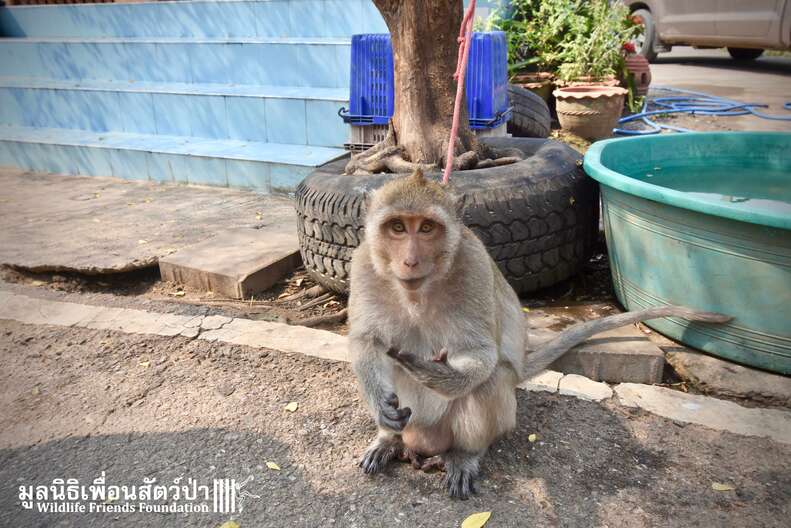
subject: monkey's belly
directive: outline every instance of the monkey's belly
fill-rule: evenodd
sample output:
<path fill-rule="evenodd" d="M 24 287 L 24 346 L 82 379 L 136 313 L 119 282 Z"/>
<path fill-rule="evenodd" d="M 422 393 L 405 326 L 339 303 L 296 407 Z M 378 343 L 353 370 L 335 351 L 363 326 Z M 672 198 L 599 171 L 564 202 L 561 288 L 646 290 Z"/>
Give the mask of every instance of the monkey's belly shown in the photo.
<path fill-rule="evenodd" d="M 404 429 L 402 433 L 402 440 L 406 448 L 410 449 L 414 452 L 427 457 L 438 455 L 447 452 L 451 447 L 453 443 L 453 434 L 448 420 L 444 418 L 437 423 L 429 426 L 408 424 Z"/>

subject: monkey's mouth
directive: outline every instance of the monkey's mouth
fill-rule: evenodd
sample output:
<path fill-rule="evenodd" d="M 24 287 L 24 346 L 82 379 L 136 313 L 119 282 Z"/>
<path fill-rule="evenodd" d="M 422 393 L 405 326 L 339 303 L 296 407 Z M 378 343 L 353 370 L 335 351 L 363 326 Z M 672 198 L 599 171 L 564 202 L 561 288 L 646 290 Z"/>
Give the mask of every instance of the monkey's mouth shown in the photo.
<path fill-rule="evenodd" d="M 417 290 L 425 281 L 425 277 L 419 277 L 421 278 L 405 279 L 398 279 L 401 284 L 405 289 L 410 290 Z"/>

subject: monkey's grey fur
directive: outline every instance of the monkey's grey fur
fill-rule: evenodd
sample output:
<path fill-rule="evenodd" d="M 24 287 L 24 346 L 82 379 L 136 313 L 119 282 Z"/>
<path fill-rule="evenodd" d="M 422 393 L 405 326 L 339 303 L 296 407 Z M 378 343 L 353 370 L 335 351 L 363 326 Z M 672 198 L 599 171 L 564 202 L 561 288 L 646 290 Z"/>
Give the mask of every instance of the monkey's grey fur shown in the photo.
<path fill-rule="evenodd" d="M 446 471 L 445 484 L 451 496 L 466 498 L 474 491 L 479 462 L 489 445 L 499 436 L 514 428 L 516 420 L 515 386 L 523 380 L 544 369 L 573 346 L 599 332 L 653 318 L 671 316 L 712 323 L 728 321 L 725 316 L 668 305 L 577 324 L 534 351 L 527 353 L 526 322 L 519 299 L 475 235 L 461 223 L 456 212 L 455 197 L 418 174 L 394 181 L 377 191 L 368 205 L 365 240 L 353 254 L 349 308 L 350 342 L 353 364 L 365 400 L 378 427 L 378 434 L 359 463 L 366 473 L 380 472 L 391 459 L 406 454 L 418 462 L 424 457 L 441 457 Z M 397 274 L 401 250 L 383 234 L 384 226 L 401 216 L 426 218 L 445 229 L 438 242 L 418 255 L 427 270 L 420 288 L 408 288 Z"/>

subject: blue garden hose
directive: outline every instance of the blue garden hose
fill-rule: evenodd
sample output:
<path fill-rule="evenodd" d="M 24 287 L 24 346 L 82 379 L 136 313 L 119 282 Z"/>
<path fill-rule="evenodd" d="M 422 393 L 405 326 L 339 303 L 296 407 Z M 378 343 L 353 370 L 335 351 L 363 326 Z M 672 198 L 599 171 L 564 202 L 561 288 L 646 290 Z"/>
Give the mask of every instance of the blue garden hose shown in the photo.
<path fill-rule="evenodd" d="M 685 113 L 715 116 L 728 116 L 753 115 L 760 118 L 774 120 L 791 121 L 791 115 L 773 115 L 760 112 L 755 108 L 768 108 L 767 104 L 753 103 L 745 103 L 715 96 L 705 93 L 660 86 L 651 88 L 654 90 L 674 93 L 679 95 L 654 98 L 651 102 L 656 109 L 649 110 L 647 101 L 640 112 L 622 118 L 618 121 L 619 125 L 630 122 L 640 121 L 650 128 L 640 129 L 615 128 L 614 133 L 622 135 L 647 135 L 660 133 L 664 129 L 680 132 L 691 132 L 689 129 L 654 122 L 650 116 L 674 113 Z M 786 110 L 791 110 L 791 102 L 787 102 L 782 106 Z"/>

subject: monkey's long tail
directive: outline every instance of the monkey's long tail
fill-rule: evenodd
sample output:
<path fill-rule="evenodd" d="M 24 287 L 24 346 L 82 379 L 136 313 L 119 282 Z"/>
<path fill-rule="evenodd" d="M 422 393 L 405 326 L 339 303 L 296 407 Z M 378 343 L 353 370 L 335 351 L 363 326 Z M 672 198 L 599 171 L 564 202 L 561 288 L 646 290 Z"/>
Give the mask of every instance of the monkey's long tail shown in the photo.
<path fill-rule="evenodd" d="M 559 335 L 542 345 L 535 351 L 527 355 L 522 379 L 528 378 L 542 371 L 573 347 L 596 334 L 638 322 L 665 317 L 679 317 L 692 321 L 710 323 L 724 323 L 730 321 L 731 317 L 718 313 L 698 311 L 683 307 L 667 305 L 631 312 L 627 312 L 577 324 L 565 330 Z"/>

